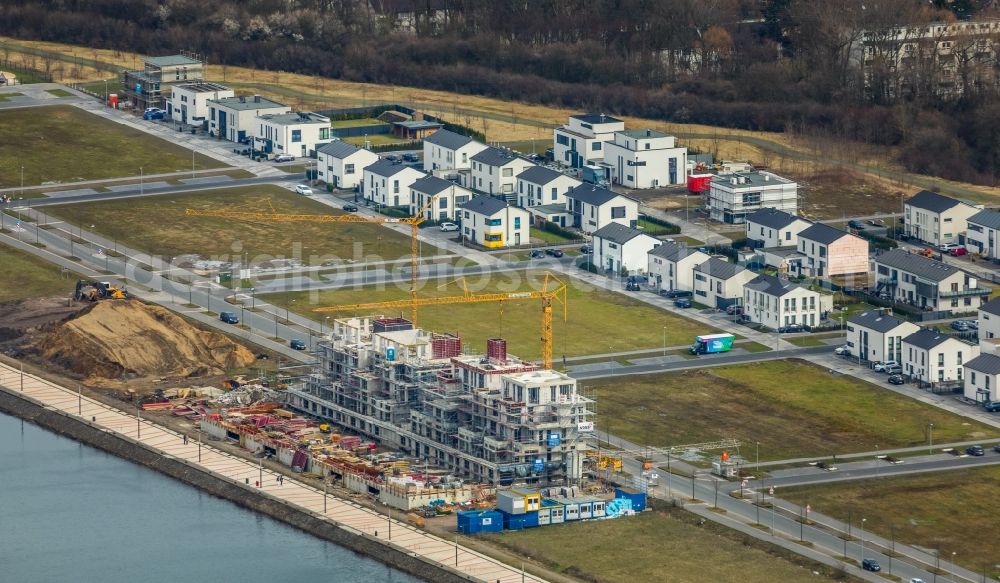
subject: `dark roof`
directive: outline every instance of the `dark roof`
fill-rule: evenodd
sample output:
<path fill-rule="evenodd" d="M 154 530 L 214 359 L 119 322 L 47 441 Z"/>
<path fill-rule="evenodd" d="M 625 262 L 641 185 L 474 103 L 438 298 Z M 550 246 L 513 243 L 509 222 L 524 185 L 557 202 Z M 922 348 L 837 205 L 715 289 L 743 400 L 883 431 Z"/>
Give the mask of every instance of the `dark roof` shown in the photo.
<path fill-rule="evenodd" d="M 456 150 L 474 141 L 472 138 L 444 129 L 442 129 L 425 138 L 424 142 L 440 146 L 452 150 Z"/>
<path fill-rule="evenodd" d="M 590 204 L 599 206 L 619 196 L 621 196 L 630 200 L 635 200 L 626 196 L 592 184 L 581 184 L 568 191 L 566 196 Z"/>
<path fill-rule="evenodd" d="M 564 174 L 553 169 L 542 166 L 533 166 L 526 169 L 516 176 L 518 179 L 527 181 L 536 184 L 546 184 L 564 175 Z"/>
<path fill-rule="evenodd" d="M 739 273 L 745 270 L 745 268 L 736 264 L 717 258 L 713 257 L 708 260 L 694 267 L 694 270 L 720 279 L 727 280 Z"/>
<path fill-rule="evenodd" d="M 462 206 L 462 209 L 488 216 L 495 214 L 508 206 L 504 199 L 487 195 L 476 196 Z"/>
<path fill-rule="evenodd" d="M 579 114 L 571 116 L 573 118 L 581 121 L 585 123 L 595 124 L 606 123 L 614 123 L 621 122 L 622 120 L 603 114 L 592 114 Z"/>
<path fill-rule="evenodd" d="M 324 146 L 317 148 L 317 153 L 322 153 L 339 159 L 343 159 L 361 150 L 361 148 L 352 144 L 339 140 L 322 145 Z"/>
<path fill-rule="evenodd" d="M 961 271 L 960 269 L 926 257 L 899 249 L 894 249 L 875 257 L 876 264 L 881 264 L 914 274 L 919 277 L 933 281 L 941 281 Z"/>
<path fill-rule="evenodd" d="M 964 363 L 965 367 L 982 373 L 995 375 L 1000 373 L 1000 356 L 992 354 L 982 354 Z"/>
<path fill-rule="evenodd" d="M 935 329 L 930 329 L 924 328 L 905 337 L 902 341 L 922 349 L 927 350 L 935 347 L 945 342 L 950 339 L 959 339 Z"/>
<path fill-rule="evenodd" d="M 612 222 L 599 229 L 592 234 L 593 237 L 598 237 L 602 239 L 620 244 L 624 244 L 630 240 L 638 236 L 644 234 L 640 231 L 617 223 Z"/>
<path fill-rule="evenodd" d="M 923 209 L 936 213 L 940 213 L 963 203 L 961 201 L 927 190 L 922 190 L 911 198 L 906 200 L 904 204 Z"/>
<path fill-rule="evenodd" d="M 849 233 L 821 223 L 816 223 L 807 228 L 802 231 L 798 235 L 800 239 L 806 239 L 828 245 L 836 241 L 845 236 L 853 236 Z"/>
<path fill-rule="evenodd" d="M 413 167 L 383 158 L 364 168 L 364 170 L 379 176 L 388 177 L 392 176 L 408 168 L 412 168 Z"/>
<path fill-rule="evenodd" d="M 675 242 L 666 242 L 651 250 L 648 254 L 660 257 L 672 262 L 676 262 L 687 257 L 697 254 L 705 254 L 697 249 L 693 249 L 683 244 Z"/>
<path fill-rule="evenodd" d="M 791 224 L 797 220 L 805 220 L 794 215 L 772 208 L 762 208 L 746 216 L 745 220 L 774 229 L 781 229 Z"/>
<path fill-rule="evenodd" d="M 451 187 L 458 186 L 453 182 L 432 175 L 428 175 L 417 180 L 410 186 L 411 189 L 429 195 L 434 195 L 443 191 Z"/>
<path fill-rule="evenodd" d="M 495 147 L 488 147 L 475 155 L 471 159 L 486 165 L 499 167 L 503 166 L 516 159 L 521 157 L 509 150 Z"/>
<path fill-rule="evenodd" d="M 893 330 L 906 321 L 891 315 L 883 314 L 878 311 L 867 311 L 855 315 L 848 319 L 848 322 L 881 333 L 886 333 Z"/>
<path fill-rule="evenodd" d="M 968 219 L 968 223 L 974 223 L 986 227 L 996 229 L 1000 229 L 1000 212 L 989 209 L 979 211 Z"/>
<path fill-rule="evenodd" d="M 768 275 L 759 275 L 745 285 L 746 288 L 770 295 L 779 297 L 803 287 L 786 280 L 774 276 Z"/>
<path fill-rule="evenodd" d="M 979 310 L 985 312 L 989 314 L 996 315 L 1000 316 L 1000 298 L 996 298 L 991 300 L 980 306 Z"/>

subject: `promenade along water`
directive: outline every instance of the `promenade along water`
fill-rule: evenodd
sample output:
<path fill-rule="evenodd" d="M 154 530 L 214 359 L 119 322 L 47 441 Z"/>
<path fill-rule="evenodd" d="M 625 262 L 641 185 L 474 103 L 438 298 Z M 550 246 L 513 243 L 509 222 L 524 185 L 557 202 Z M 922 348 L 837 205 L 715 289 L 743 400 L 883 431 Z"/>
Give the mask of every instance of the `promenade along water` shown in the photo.
<path fill-rule="evenodd" d="M 20 583 L 51 582 L 90 582 L 113 583 L 199 581 L 281 582 L 286 581 L 335 581 L 339 583 L 417 583 L 417 579 L 208 494 L 155 472 L 0 413 L 0 580 Z"/>

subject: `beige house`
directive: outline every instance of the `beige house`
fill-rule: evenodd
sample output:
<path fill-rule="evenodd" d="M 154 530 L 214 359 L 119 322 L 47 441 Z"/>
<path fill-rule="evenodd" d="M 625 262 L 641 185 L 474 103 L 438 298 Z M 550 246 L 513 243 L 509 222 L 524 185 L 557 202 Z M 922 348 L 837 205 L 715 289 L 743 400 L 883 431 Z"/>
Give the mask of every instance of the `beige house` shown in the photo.
<path fill-rule="evenodd" d="M 924 190 L 904 202 L 904 232 L 907 236 L 938 247 L 945 244 L 957 244 L 960 236 L 966 233 L 968 219 L 982 208 L 930 191 Z"/>
<path fill-rule="evenodd" d="M 828 279 L 832 277 L 859 274 L 867 274 L 869 269 L 869 241 L 821 223 L 816 223 L 798 233 L 798 251 L 806 257 L 797 267 L 800 275 Z"/>

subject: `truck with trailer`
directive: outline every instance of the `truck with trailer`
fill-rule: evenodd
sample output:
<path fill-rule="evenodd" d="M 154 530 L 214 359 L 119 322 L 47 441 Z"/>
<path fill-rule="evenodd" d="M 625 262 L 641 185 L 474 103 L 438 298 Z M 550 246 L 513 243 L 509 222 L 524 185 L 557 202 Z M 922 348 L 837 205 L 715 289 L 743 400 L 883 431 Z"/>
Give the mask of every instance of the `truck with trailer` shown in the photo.
<path fill-rule="evenodd" d="M 690 348 L 690 353 L 694 355 L 719 353 L 726 352 L 732 349 L 735 338 L 734 334 L 723 333 L 719 334 L 701 335 L 695 337 L 695 342 Z"/>

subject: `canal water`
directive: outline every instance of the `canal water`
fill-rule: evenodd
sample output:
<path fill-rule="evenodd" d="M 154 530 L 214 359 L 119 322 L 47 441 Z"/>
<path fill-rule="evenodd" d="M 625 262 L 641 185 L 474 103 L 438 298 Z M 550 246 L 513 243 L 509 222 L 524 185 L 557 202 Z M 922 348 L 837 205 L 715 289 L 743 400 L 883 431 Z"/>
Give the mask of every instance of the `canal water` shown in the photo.
<path fill-rule="evenodd" d="M 419 580 L 263 516 L 207 494 L 158 473 L 0 413 L 0 581 L 21 583 L 50 582 L 60 583 L 81 582 L 115 583 L 199 581 L 281 583 L 288 581 L 354 583 L 415 583 Z"/>

